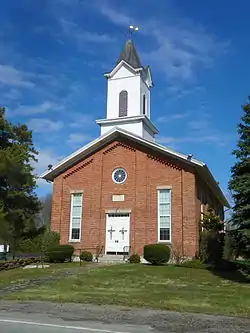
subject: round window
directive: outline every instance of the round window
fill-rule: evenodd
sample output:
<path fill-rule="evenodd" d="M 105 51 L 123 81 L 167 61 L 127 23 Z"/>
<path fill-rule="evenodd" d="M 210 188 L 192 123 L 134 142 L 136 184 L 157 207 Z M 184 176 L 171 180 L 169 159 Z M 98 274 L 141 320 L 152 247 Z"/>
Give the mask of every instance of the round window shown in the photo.
<path fill-rule="evenodd" d="M 118 184 L 124 183 L 127 177 L 127 175 L 126 171 L 122 168 L 118 168 L 114 170 L 112 174 L 112 178 L 115 183 L 120 183 Z"/>

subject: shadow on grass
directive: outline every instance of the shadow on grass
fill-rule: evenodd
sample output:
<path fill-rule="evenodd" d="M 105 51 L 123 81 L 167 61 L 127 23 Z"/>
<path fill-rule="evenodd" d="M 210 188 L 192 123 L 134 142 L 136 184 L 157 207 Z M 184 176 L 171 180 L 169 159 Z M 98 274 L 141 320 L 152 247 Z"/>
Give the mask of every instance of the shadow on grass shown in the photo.
<path fill-rule="evenodd" d="M 241 283 L 245 283 L 250 284 L 250 261 L 233 261 L 222 259 L 216 263 L 212 264 L 205 264 L 198 260 L 194 260 L 185 262 L 175 266 L 179 267 L 183 267 L 197 269 L 208 270 L 213 274 L 224 279 Z"/>
<path fill-rule="evenodd" d="M 208 269 L 215 275 L 225 279 L 241 283 L 250 283 L 250 262 L 246 261 L 232 261 L 223 259 L 220 261 L 215 265 L 209 267 Z"/>
<path fill-rule="evenodd" d="M 224 270 L 217 268 L 209 268 L 208 270 L 212 272 L 212 274 L 213 274 L 224 279 L 240 283 L 243 283 L 250 284 L 250 276 L 246 273 L 243 271 L 239 269 L 235 271 L 225 270 Z"/>

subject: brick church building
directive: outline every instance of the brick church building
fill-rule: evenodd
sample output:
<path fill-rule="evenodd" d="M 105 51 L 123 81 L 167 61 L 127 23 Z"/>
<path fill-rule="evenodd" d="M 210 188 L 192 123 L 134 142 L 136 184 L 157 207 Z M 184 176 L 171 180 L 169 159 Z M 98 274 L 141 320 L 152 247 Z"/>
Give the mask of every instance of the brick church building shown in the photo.
<path fill-rule="evenodd" d="M 180 250 L 185 256 L 193 257 L 197 253 L 199 240 L 199 227 L 203 212 L 210 206 L 223 220 L 224 216 L 224 206 L 229 206 L 226 199 L 206 164 L 188 155 L 177 152 L 156 142 L 155 135 L 159 132 L 151 120 L 150 91 L 153 86 L 151 71 L 149 66 L 142 66 L 133 42 L 128 40 L 113 70 L 105 75 L 107 79 L 107 106 L 106 119 L 96 120 L 101 132 L 100 136 L 61 161 L 42 174 L 42 178 L 53 183 L 52 229 L 60 233 L 62 244 L 73 244 L 76 250 L 86 249 L 94 253 L 101 248 L 104 254 L 115 255 L 131 252 L 142 255 L 144 244 L 163 243 Z"/>

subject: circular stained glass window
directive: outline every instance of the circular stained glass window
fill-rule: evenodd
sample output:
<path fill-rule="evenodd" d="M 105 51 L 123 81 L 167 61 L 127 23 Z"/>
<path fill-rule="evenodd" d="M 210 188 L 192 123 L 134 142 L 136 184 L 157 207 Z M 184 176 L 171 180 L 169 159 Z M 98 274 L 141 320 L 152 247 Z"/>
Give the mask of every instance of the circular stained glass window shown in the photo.
<path fill-rule="evenodd" d="M 122 168 L 118 168 L 114 170 L 112 174 L 112 178 L 115 183 L 120 183 L 118 184 L 124 183 L 127 177 L 127 175 L 126 171 Z"/>

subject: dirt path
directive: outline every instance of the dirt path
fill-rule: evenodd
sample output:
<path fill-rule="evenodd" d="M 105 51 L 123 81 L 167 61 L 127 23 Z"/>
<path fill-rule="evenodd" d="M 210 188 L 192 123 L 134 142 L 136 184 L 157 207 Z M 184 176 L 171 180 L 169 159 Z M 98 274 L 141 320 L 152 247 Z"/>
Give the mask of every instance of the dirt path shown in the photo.
<path fill-rule="evenodd" d="M 12 292 L 20 291 L 25 289 L 31 286 L 38 286 L 60 279 L 61 277 L 70 276 L 77 274 L 81 274 L 92 268 L 100 268 L 104 266 L 105 266 L 105 264 L 99 263 L 97 264 L 92 264 L 86 265 L 82 267 L 66 268 L 59 269 L 57 274 L 56 274 L 40 277 L 29 279 L 17 283 L 13 283 L 9 285 L 0 286 L 0 297 Z M 41 268 L 36 268 L 39 269 L 43 269 Z"/>

